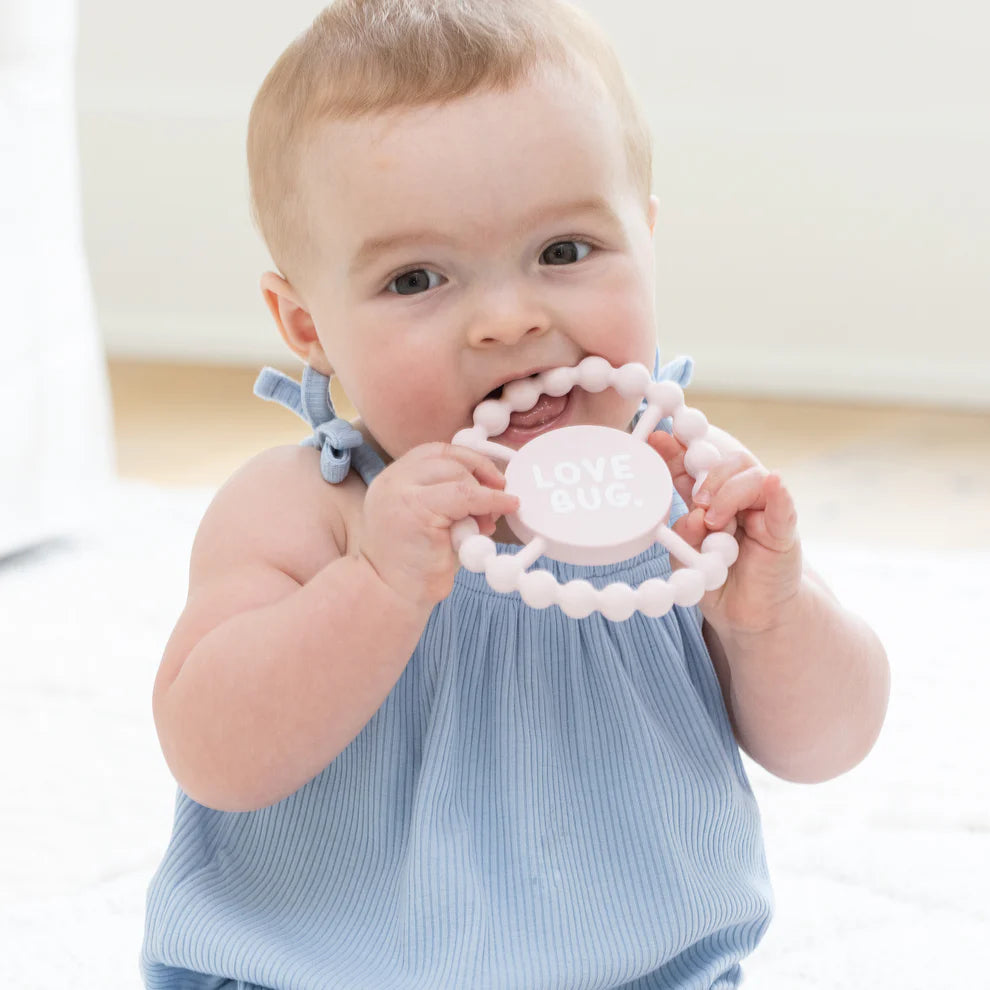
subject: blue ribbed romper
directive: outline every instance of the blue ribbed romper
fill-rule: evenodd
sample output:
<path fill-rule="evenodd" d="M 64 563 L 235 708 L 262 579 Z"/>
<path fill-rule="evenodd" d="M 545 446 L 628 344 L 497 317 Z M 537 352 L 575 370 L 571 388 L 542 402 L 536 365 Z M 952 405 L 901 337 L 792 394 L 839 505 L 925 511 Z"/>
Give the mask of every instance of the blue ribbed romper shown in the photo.
<path fill-rule="evenodd" d="M 313 780 L 273 807 L 241 814 L 210 810 L 178 792 L 173 837 L 149 889 L 142 969 L 148 988 L 256 990 L 591 990 L 597 988 L 708 990 L 739 986 L 740 960 L 754 949 L 769 922 L 772 903 L 757 811 L 702 636 L 700 610 L 677 608 L 656 620 L 636 613 L 625 622 L 568 618 L 555 606 L 539 611 L 489 588 L 483 575 L 459 570 L 451 594 L 435 608 L 407 667 L 386 700 L 353 742 Z M 323 476 L 341 480 L 350 463 L 370 480 L 382 464 L 327 404 L 326 379 L 308 370 L 302 387 L 270 379 L 264 394 L 294 406 L 317 428 L 311 444 L 323 446 Z M 670 575 L 668 552 L 657 546 L 618 566 L 584 567 L 540 559 L 561 583 L 581 576 L 597 586 Z M 691 362 L 682 362 L 655 375 L 686 379 Z"/>

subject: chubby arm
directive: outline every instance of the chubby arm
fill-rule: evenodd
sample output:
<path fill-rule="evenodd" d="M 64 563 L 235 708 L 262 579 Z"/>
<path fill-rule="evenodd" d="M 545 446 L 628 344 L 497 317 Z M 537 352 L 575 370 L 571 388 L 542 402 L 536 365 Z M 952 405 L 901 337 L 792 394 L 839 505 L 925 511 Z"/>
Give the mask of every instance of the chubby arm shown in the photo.
<path fill-rule="evenodd" d="M 701 600 L 705 635 L 737 739 L 744 750 L 772 773 L 789 780 L 808 783 L 826 780 L 845 772 L 864 758 L 877 738 L 885 716 L 889 691 L 889 665 L 881 642 L 865 622 L 844 608 L 803 560 L 793 502 L 779 476 L 768 471 L 747 451 L 736 443 L 691 501 L 691 482 L 683 468 L 683 448 L 670 436 L 658 433 L 650 441 L 670 464 L 679 491 L 693 509 L 674 528 L 695 546 L 709 531 L 723 527 L 735 517 L 741 552 L 724 585 Z"/>
<path fill-rule="evenodd" d="M 814 573 L 806 568 L 798 594 L 771 629 L 749 633 L 745 631 L 717 633 L 715 626 L 706 620 L 703 629 L 738 741 L 751 757 L 777 776 L 796 782 L 813 783 L 830 779 L 852 768 L 865 757 L 878 737 L 885 715 L 889 690 L 889 669 L 885 652 L 874 632 L 862 619 L 844 609 Z"/>
<path fill-rule="evenodd" d="M 457 566 L 449 540 L 450 522 L 471 513 L 483 519 L 506 510 L 494 467 L 477 455 L 419 455 L 382 473 L 368 492 L 389 522 L 373 535 L 381 515 L 361 519 L 367 540 L 350 541 L 343 521 L 347 499 L 360 508 L 367 501 L 360 480 L 348 479 L 340 492 L 322 482 L 314 450 L 282 447 L 255 458 L 222 489 L 205 515 L 193 547 L 187 604 L 166 647 L 154 689 L 153 710 L 163 752 L 177 783 L 195 800 L 223 811 L 253 810 L 279 801 L 313 778 L 358 734 L 390 692 L 411 656 L 434 604 L 448 593 Z"/>

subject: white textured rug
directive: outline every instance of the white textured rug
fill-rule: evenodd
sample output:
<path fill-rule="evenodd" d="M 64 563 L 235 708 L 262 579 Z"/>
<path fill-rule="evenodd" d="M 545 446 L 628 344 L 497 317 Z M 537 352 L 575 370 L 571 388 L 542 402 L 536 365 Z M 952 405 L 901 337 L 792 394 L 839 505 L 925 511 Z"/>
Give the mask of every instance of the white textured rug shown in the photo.
<path fill-rule="evenodd" d="M 136 989 L 144 889 L 167 841 L 174 789 L 158 750 L 150 713 L 150 691 L 160 652 L 183 601 L 189 545 L 210 493 L 121 485 L 110 494 L 104 515 L 83 535 L 0 562 L 0 747 L 4 759 L 0 812 L 0 983 L 17 990 L 71 986 L 79 990 Z M 765 941 L 748 965 L 746 986 L 756 990 L 935 989 L 990 985 L 987 891 L 990 886 L 990 788 L 987 704 L 990 693 L 986 620 L 990 612 L 990 553 L 946 554 L 810 546 L 808 556 L 849 606 L 869 617 L 889 649 L 894 677 L 890 714 L 881 740 L 865 764 L 837 781 L 811 787 L 788 785 L 751 766 L 751 778 L 761 805 L 777 900 L 777 917 Z"/>

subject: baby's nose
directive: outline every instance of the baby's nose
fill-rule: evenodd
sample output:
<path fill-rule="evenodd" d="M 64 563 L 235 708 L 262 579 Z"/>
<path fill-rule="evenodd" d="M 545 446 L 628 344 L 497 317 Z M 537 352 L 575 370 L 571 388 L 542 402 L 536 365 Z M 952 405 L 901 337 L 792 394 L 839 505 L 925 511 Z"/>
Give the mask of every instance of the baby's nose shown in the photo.
<path fill-rule="evenodd" d="M 468 338 L 472 346 L 483 347 L 496 344 L 513 345 L 529 335 L 541 335 L 550 327 L 549 313 L 536 295 L 516 290 L 503 290 L 485 294 L 474 311 L 468 327 Z"/>

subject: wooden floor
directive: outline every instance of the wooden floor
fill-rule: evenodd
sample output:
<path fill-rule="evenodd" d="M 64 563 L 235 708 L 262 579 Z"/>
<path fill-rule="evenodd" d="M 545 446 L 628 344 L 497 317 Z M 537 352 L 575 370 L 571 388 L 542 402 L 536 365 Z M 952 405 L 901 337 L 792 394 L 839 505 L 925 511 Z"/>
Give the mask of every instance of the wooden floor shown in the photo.
<path fill-rule="evenodd" d="M 779 470 L 796 498 L 802 535 L 808 540 L 939 549 L 990 548 L 990 414 L 938 410 L 739 398 L 690 390 L 689 402 L 706 413 L 710 421 L 738 437 L 769 467 Z M 308 431 L 292 413 L 251 395 L 256 369 L 114 361 L 110 366 L 120 476 L 171 486 L 218 485 L 251 455 L 272 445 L 298 442 Z"/>

